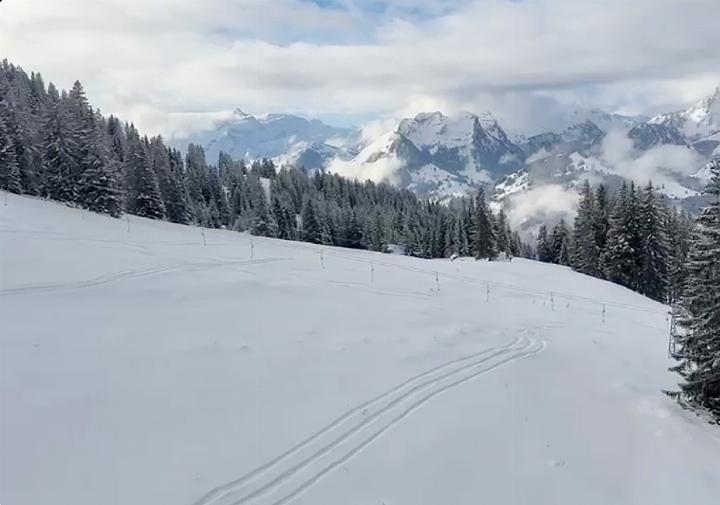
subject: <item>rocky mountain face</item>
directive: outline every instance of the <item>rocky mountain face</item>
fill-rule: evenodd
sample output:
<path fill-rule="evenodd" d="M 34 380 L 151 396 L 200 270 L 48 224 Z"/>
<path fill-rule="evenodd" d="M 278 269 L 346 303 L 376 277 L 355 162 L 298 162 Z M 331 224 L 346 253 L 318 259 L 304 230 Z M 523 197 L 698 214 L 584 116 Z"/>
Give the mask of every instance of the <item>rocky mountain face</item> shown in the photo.
<path fill-rule="evenodd" d="M 392 130 L 365 147 L 350 163 L 372 174 L 373 165 L 392 163 L 398 167 L 396 178 L 397 182 L 420 194 L 445 198 L 466 193 L 470 188 L 490 184 L 498 178 L 516 171 L 524 165 L 525 154 L 520 147 L 514 144 L 492 116 L 488 114 L 480 116 L 466 112 L 453 118 L 438 112 L 421 114 L 399 121 Z"/>
<path fill-rule="evenodd" d="M 700 101 L 693 106 L 685 110 L 664 114 L 657 115 L 651 118 L 647 123 L 664 125 L 674 127 L 690 140 L 695 142 L 711 136 L 716 133 L 720 132 L 720 86 L 718 86 L 713 94 L 709 97 Z"/>

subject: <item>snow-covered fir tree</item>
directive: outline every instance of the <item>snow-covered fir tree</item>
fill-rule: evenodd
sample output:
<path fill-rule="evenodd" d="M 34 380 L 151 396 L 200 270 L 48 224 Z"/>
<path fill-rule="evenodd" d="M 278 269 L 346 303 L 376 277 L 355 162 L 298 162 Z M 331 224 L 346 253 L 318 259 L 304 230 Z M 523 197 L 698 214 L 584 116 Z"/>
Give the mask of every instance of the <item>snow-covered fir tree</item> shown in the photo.
<path fill-rule="evenodd" d="M 553 258 L 552 249 L 550 245 L 550 240 L 548 234 L 547 227 L 544 223 L 540 227 L 538 232 L 536 248 L 538 260 L 544 262 L 552 262 Z"/>
<path fill-rule="evenodd" d="M 553 229 L 550 239 L 551 262 L 554 263 L 567 266 L 570 265 L 571 255 L 571 251 L 570 232 L 564 219 L 561 219 Z"/>
<path fill-rule="evenodd" d="M 22 188 L 20 178 L 20 173 L 14 143 L 4 119 L 0 115 L 0 189 L 16 193 L 22 193 Z"/>
<path fill-rule="evenodd" d="M 589 181 L 586 180 L 581 191 L 576 218 L 574 222 L 573 237 L 574 246 L 572 262 L 576 270 L 587 275 L 599 276 L 599 251 L 595 233 L 595 223 L 596 213 L 595 196 L 591 188 Z"/>
<path fill-rule="evenodd" d="M 639 286 L 639 280 L 641 244 L 639 232 L 637 205 L 637 198 L 634 183 L 629 186 L 623 184 L 615 199 L 610 219 L 606 247 L 603 253 L 603 261 L 605 269 L 605 275 L 608 280 L 632 289 L 637 290 Z"/>
<path fill-rule="evenodd" d="M 640 266 L 638 283 L 639 291 L 649 297 L 662 302 L 667 301 L 669 252 L 668 245 L 668 238 L 666 233 L 667 221 L 663 207 L 659 204 L 657 195 L 651 182 L 642 191 L 638 207 L 640 243 Z"/>
<path fill-rule="evenodd" d="M 473 235 L 473 243 L 472 250 L 476 259 L 493 259 L 497 256 L 496 239 L 490 211 L 487 206 L 485 199 L 484 191 L 481 187 L 477 193 L 474 206 Z"/>
<path fill-rule="evenodd" d="M 681 375 L 683 381 L 680 385 L 680 392 L 675 395 L 683 404 L 708 410 L 720 422 L 720 167 L 716 161 L 711 169 L 712 178 L 704 193 L 709 197 L 709 206 L 704 209 L 697 221 L 692 240 L 687 269 L 688 276 L 681 304 L 687 316 L 680 322 L 687 332 L 681 337 L 681 362 L 673 369 Z"/>
<path fill-rule="evenodd" d="M 125 169 L 127 176 L 127 188 L 126 203 L 128 212 L 140 216 L 155 219 L 162 219 L 164 215 L 164 209 L 159 191 L 157 178 L 151 166 L 149 154 L 149 142 L 145 139 L 141 139 L 135 127 L 130 125 L 127 131 L 127 148 L 125 164 Z"/>

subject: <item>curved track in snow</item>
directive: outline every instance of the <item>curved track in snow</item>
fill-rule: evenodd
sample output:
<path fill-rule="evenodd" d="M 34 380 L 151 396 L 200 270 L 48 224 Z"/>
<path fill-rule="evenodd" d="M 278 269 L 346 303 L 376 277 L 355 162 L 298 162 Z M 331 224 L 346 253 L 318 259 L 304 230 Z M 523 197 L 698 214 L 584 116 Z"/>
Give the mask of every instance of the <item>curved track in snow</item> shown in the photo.
<path fill-rule="evenodd" d="M 232 481 L 211 490 L 192 505 L 244 505 L 252 503 L 260 503 L 264 505 L 284 505 L 292 501 L 357 454 L 433 398 L 507 363 L 534 355 L 545 349 L 545 342 L 523 336 L 506 345 L 491 348 L 453 360 L 412 377 L 378 396 L 351 409 L 317 432 L 279 456 Z"/>

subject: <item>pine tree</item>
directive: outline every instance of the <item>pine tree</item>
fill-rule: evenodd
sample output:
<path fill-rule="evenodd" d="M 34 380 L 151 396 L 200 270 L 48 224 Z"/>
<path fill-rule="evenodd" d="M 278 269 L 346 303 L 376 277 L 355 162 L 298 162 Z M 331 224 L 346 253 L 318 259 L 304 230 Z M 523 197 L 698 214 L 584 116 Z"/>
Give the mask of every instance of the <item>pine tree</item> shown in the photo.
<path fill-rule="evenodd" d="M 77 80 L 68 97 L 68 110 L 72 128 L 74 155 L 77 164 L 76 187 L 77 193 L 76 200 L 82 207 L 95 212 L 105 213 L 115 217 L 120 215 L 121 208 L 116 180 L 109 164 L 109 153 L 102 141 L 102 134 L 97 123 L 97 118 L 88 103 L 81 85 Z"/>
<path fill-rule="evenodd" d="M 179 152 L 165 147 L 161 138 L 151 140 L 151 154 L 154 170 L 158 177 L 158 185 L 168 221 L 185 225 L 189 220 L 189 212 L 182 159 Z"/>
<path fill-rule="evenodd" d="M 99 145 L 91 145 L 88 150 L 84 162 L 84 171 L 79 175 L 78 186 L 81 190 L 79 196 L 79 203 L 85 208 L 94 212 L 104 213 L 117 218 L 121 213 L 121 203 L 114 174 L 107 168 L 107 161 Z"/>
<path fill-rule="evenodd" d="M 617 195 L 610 220 L 607 241 L 603 259 L 606 279 L 634 290 L 638 290 L 639 272 L 640 243 L 637 219 L 637 207 L 634 186 L 628 188 L 624 183 Z"/>
<path fill-rule="evenodd" d="M 344 241 L 342 246 L 357 249 L 362 248 L 363 238 L 362 228 L 359 222 L 355 210 L 349 209 L 347 213 L 347 219 L 344 228 Z"/>
<path fill-rule="evenodd" d="M 668 213 L 666 229 L 669 242 L 669 252 L 670 258 L 668 266 L 668 302 L 674 305 L 679 299 L 683 290 L 687 276 L 687 261 L 691 241 L 692 227 L 692 222 L 686 214 L 681 213 L 673 207 Z"/>
<path fill-rule="evenodd" d="M 502 208 L 498 213 L 497 218 L 494 223 L 494 231 L 496 239 L 496 249 L 498 253 L 503 253 L 510 257 L 511 253 L 510 241 L 511 239 L 506 216 Z"/>
<path fill-rule="evenodd" d="M 8 101 L 7 91 L 3 92 L 2 86 L 0 86 L 0 121 L 4 122 L 4 131 L 3 136 L 9 138 L 14 154 L 15 163 L 4 167 L 7 178 L 11 181 L 18 180 L 20 190 L 13 181 L 11 185 L 16 187 L 8 190 L 18 193 L 37 194 L 37 173 L 39 169 L 39 154 L 35 148 L 33 135 L 28 114 L 18 110 Z"/>
<path fill-rule="evenodd" d="M 605 273 L 605 267 L 603 259 L 606 248 L 609 225 L 608 199 L 606 187 L 601 183 L 597 188 L 595 194 L 595 203 L 593 215 L 593 225 L 595 240 L 595 248 L 598 254 L 597 269 L 597 273 L 599 277 L 604 277 Z"/>
<path fill-rule="evenodd" d="M 386 230 L 384 218 L 378 209 L 372 216 L 369 225 L 367 236 L 369 249 L 382 252 L 386 252 L 387 248 Z"/>
<path fill-rule="evenodd" d="M 77 202 L 77 188 L 74 178 L 77 162 L 75 155 L 77 148 L 70 126 L 70 119 L 65 106 L 61 103 L 61 99 L 52 82 L 48 88 L 48 105 L 42 131 L 41 149 L 42 153 L 42 175 L 40 183 L 40 195 L 60 202 Z"/>
<path fill-rule="evenodd" d="M 316 208 L 318 220 L 320 225 L 320 242 L 324 245 L 333 245 L 333 228 L 332 219 L 326 202 L 321 200 Z"/>
<path fill-rule="evenodd" d="M 644 190 L 638 207 L 639 217 L 639 231 L 641 243 L 641 259 L 639 284 L 640 292 L 653 299 L 662 302 L 667 301 L 669 250 L 668 252 L 668 239 L 666 233 L 666 218 L 657 200 L 657 196 L 651 182 Z"/>
<path fill-rule="evenodd" d="M 540 226 L 538 233 L 537 242 L 536 250 L 537 248 L 537 258 L 539 261 L 549 263 L 553 261 L 553 256 L 552 249 L 548 235 L 547 228 L 544 224 Z"/>
<path fill-rule="evenodd" d="M 148 153 L 149 143 L 139 137 L 138 133 L 134 126 L 130 126 L 127 133 L 126 171 L 128 175 L 127 211 L 132 214 L 153 219 L 162 219 L 164 215 L 164 210 L 159 191 L 157 177 L 152 169 Z"/>
<path fill-rule="evenodd" d="M 303 241 L 319 244 L 322 244 L 321 227 L 315 205 L 310 196 L 306 196 L 303 202 L 303 205 L 301 213 L 302 231 L 302 237 Z"/>
<path fill-rule="evenodd" d="M 566 266 L 570 266 L 570 258 L 571 254 L 570 249 L 570 233 L 563 218 L 561 220 L 553 229 L 552 236 L 550 240 L 551 254 L 551 262 L 554 263 Z"/>
<path fill-rule="evenodd" d="M 599 254 L 595 231 L 595 219 L 596 213 L 594 196 L 590 186 L 589 181 L 586 180 L 582 189 L 573 231 L 574 255 L 572 259 L 573 266 L 577 271 L 588 275 L 599 276 L 599 267 L 598 262 Z"/>
<path fill-rule="evenodd" d="M 277 190 L 277 186 L 273 184 L 274 185 L 270 187 L 275 189 L 271 191 L 272 197 L 272 212 L 273 218 L 277 224 L 277 237 L 282 239 L 291 240 L 295 240 L 296 236 L 295 232 L 296 224 L 295 215 L 288 203 L 285 202 L 283 196 L 280 191 Z"/>
<path fill-rule="evenodd" d="M 680 386 L 680 392 L 676 395 L 683 404 L 708 409 L 720 422 L 720 167 L 716 162 L 711 168 L 712 178 L 705 192 L 709 199 L 709 206 L 704 209 L 697 222 L 689 256 L 687 286 L 681 304 L 687 315 L 681 322 L 686 331 L 686 335 L 682 337 L 682 357 L 678 366 L 673 369 L 684 379 Z"/>
<path fill-rule="evenodd" d="M 9 131 L 2 117 L 0 117 L 0 189 L 16 193 L 22 193 L 22 188 L 20 178 L 20 173 L 17 161 L 15 147 Z"/>
<path fill-rule="evenodd" d="M 484 190 L 480 188 L 475 199 L 475 207 L 473 237 L 473 251 L 476 259 L 485 259 L 493 260 L 497 256 L 496 247 L 496 239 L 489 210 L 486 204 L 484 194 Z"/>

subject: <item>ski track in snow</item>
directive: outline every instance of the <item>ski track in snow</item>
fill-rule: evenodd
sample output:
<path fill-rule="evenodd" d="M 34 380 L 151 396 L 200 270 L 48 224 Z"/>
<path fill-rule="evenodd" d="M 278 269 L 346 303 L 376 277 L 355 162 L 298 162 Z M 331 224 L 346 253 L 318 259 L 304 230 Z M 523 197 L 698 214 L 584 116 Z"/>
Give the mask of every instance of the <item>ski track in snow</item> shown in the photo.
<path fill-rule="evenodd" d="M 73 291 L 92 287 L 120 280 L 145 278 L 154 275 L 160 275 L 174 271 L 198 270 L 226 266 L 251 266 L 251 265 L 272 263 L 290 260 L 287 258 L 266 258 L 262 259 L 227 261 L 220 260 L 211 262 L 185 263 L 160 266 L 143 269 L 121 271 L 103 275 L 89 279 L 79 281 L 34 285 L 22 286 L 0 290 L 0 297 L 8 296 L 51 293 L 62 291 Z"/>
<path fill-rule="evenodd" d="M 510 362 L 543 352 L 546 342 L 523 336 L 506 345 L 493 347 L 450 361 L 412 377 L 378 396 L 351 409 L 314 434 L 277 457 L 258 467 L 235 480 L 212 489 L 192 505 L 244 505 L 268 497 L 264 502 L 273 505 L 284 505 L 294 500 L 338 467 L 346 462 L 434 397 Z M 354 422 L 350 429 L 338 434 L 339 427 Z M 302 482 L 294 482 L 294 476 L 304 478 Z M 315 451 L 303 458 L 302 451 Z M 373 424 L 380 426 L 372 432 Z M 296 456 L 303 459 L 293 461 Z"/>

